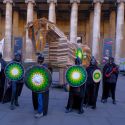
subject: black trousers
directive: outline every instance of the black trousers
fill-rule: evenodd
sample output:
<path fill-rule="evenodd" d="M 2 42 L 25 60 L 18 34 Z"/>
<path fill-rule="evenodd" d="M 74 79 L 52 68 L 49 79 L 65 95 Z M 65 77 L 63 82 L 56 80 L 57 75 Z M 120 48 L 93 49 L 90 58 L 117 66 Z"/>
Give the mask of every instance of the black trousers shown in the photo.
<path fill-rule="evenodd" d="M 108 92 L 107 97 L 108 98 L 109 97 L 109 93 L 111 93 L 112 100 L 116 101 L 115 100 L 115 93 L 116 87 L 116 83 L 109 83 L 108 85 L 108 89 L 107 94 Z"/>
<path fill-rule="evenodd" d="M 38 93 L 32 92 L 32 101 L 34 109 L 34 110 L 38 110 Z"/>
<path fill-rule="evenodd" d="M 103 86 L 103 90 L 102 99 L 108 99 L 109 95 L 111 94 L 112 99 L 115 100 L 115 93 L 116 87 L 116 83 L 110 83 L 106 82 Z"/>
<path fill-rule="evenodd" d="M 1 102 L 3 98 L 4 88 L 3 86 L 0 86 L 0 102 Z"/>
<path fill-rule="evenodd" d="M 3 75 L 3 72 L 0 72 L 0 103 L 2 101 L 4 92 L 5 79 L 5 75 Z"/>
<path fill-rule="evenodd" d="M 103 82 L 103 84 L 102 88 L 103 86 L 102 91 L 103 89 L 102 96 L 102 100 L 107 99 L 109 95 L 109 87 L 107 82 Z"/>

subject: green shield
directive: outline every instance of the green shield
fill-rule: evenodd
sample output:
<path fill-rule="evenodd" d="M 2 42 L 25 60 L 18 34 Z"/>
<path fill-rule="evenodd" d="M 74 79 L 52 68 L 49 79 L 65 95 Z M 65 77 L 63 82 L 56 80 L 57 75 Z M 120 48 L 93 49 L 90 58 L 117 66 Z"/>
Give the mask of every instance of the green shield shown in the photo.
<path fill-rule="evenodd" d="M 87 73 L 84 67 L 75 65 L 76 66 L 73 66 L 69 67 L 69 68 L 66 72 L 66 79 L 69 85 L 73 87 L 78 87 L 82 85 L 86 82 L 87 77 Z"/>
<path fill-rule="evenodd" d="M 96 69 L 93 73 L 93 81 L 96 83 L 100 82 L 102 78 L 102 74 L 100 70 L 98 69 Z"/>
<path fill-rule="evenodd" d="M 24 69 L 21 63 L 13 61 L 14 62 L 10 62 L 5 68 L 5 74 L 8 79 L 12 81 L 16 81 L 22 79 L 22 78 L 24 74 Z"/>
<path fill-rule="evenodd" d="M 34 92 L 43 92 L 49 89 L 50 86 L 52 81 L 52 77 L 50 71 L 46 68 L 44 66 L 36 65 L 37 66 L 32 66 L 26 71 L 25 76 L 25 83 L 28 88 Z"/>

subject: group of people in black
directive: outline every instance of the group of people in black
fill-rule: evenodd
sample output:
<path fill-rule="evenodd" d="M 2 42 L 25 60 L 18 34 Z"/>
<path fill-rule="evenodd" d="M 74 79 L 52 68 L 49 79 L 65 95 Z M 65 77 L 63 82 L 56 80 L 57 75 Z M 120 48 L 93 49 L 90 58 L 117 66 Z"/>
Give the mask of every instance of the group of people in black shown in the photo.
<path fill-rule="evenodd" d="M 90 64 L 86 69 L 88 75 L 86 83 L 79 87 L 74 87 L 70 86 L 68 102 L 66 108 L 66 113 L 68 113 L 72 111 L 74 109 L 78 109 L 78 113 L 80 114 L 84 113 L 83 106 L 90 107 L 93 109 L 96 109 L 96 105 L 98 94 L 100 82 L 96 83 L 94 82 L 93 77 L 93 73 L 96 69 L 100 69 L 97 64 L 97 62 L 94 57 L 92 57 L 90 63 Z M 4 103 L 9 102 L 10 102 L 10 109 L 13 110 L 17 107 L 19 106 L 18 98 L 21 94 L 23 86 L 24 83 L 23 78 L 21 80 L 17 81 L 10 81 L 5 77 L 4 70 L 7 64 L 2 58 L 2 54 L 0 52 L 0 102 Z M 113 100 L 113 104 L 116 104 L 115 96 L 115 92 L 118 75 L 118 66 L 114 63 L 114 59 L 111 57 L 110 56 L 109 61 L 107 64 L 106 63 L 103 69 L 103 78 L 102 82 L 103 86 L 103 92 L 101 101 L 104 103 L 106 103 L 109 96 L 110 97 L 111 96 Z M 47 115 L 48 109 L 49 94 L 49 90 L 47 90 L 47 91 L 39 93 L 32 92 L 32 100 L 36 118 Z M 41 54 L 39 54 L 37 59 L 37 63 L 38 65 L 42 65 L 46 67 L 49 68 L 45 65 L 44 64 L 44 56 Z M 13 61 L 14 61 L 22 63 L 22 58 L 20 53 L 15 53 Z M 75 65 L 82 65 L 80 58 L 76 58 L 75 61 Z"/>
<path fill-rule="evenodd" d="M 66 113 L 68 113 L 72 111 L 74 109 L 78 109 L 78 113 L 80 114 L 84 113 L 83 107 L 91 107 L 92 109 L 96 109 L 96 105 L 98 94 L 100 84 L 100 80 L 99 82 L 95 82 L 93 79 L 93 72 L 96 70 L 101 70 L 98 66 L 97 63 L 97 62 L 94 57 L 92 57 L 90 63 L 90 64 L 86 69 L 88 75 L 86 83 L 79 87 L 74 87 L 70 86 L 69 96 L 68 101 L 68 103 L 66 107 Z M 103 78 L 102 82 L 103 86 L 102 98 L 101 101 L 102 103 L 106 103 L 109 96 L 110 97 L 111 95 L 113 102 L 113 104 L 116 104 L 115 93 L 117 80 L 118 78 L 118 74 L 119 72 L 118 67 L 114 62 L 114 58 L 112 57 L 110 57 L 108 62 L 105 65 L 102 70 L 103 73 L 102 74 Z M 81 65 L 81 60 L 78 58 L 76 58 L 75 63 L 75 65 Z"/>

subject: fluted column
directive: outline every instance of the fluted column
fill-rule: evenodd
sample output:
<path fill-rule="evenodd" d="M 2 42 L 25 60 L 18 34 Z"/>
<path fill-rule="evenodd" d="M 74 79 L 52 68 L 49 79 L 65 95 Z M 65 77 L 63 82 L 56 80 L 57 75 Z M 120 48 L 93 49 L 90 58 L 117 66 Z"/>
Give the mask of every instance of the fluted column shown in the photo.
<path fill-rule="evenodd" d="M 122 43 L 124 39 L 123 33 L 124 23 L 124 10 L 125 12 L 124 8 L 124 4 L 125 0 L 117 0 L 118 4 L 117 13 L 117 18 L 116 33 L 116 37 L 115 52 L 115 60 L 116 64 L 119 64 L 121 55 L 122 47 Z"/>
<path fill-rule="evenodd" d="M 93 22 L 94 14 L 93 10 L 95 9 L 91 8 L 90 10 L 89 21 L 89 35 L 90 33 L 89 37 L 90 35 L 89 40 L 89 44 L 88 44 L 91 49 L 92 49 L 92 43 L 93 29 Z"/>
<path fill-rule="evenodd" d="M 17 8 L 16 8 L 13 13 L 13 36 L 16 37 L 19 35 L 19 13 Z"/>
<path fill-rule="evenodd" d="M 36 20 L 38 16 L 37 15 L 37 11 L 38 10 L 34 9 L 33 17 L 35 17 L 32 19 Z"/>
<path fill-rule="evenodd" d="M 2 31 L 3 33 L 2 28 L 2 17 L 1 8 L 0 10 L 0 41 L 2 38 Z"/>
<path fill-rule="evenodd" d="M 34 62 L 35 60 L 35 55 L 33 45 L 31 39 L 29 39 L 28 35 L 28 31 L 26 31 L 26 37 L 25 52 L 25 62 Z M 27 23 L 34 21 L 33 20 L 33 15 L 34 11 L 33 7 L 35 2 L 35 0 L 25 0 L 25 1 L 27 4 Z"/>
<path fill-rule="evenodd" d="M 110 33 L 110 39 L 111 37 L 113 41 L 112 50 L 112 54 L 114 58 L 115 50 L 115 43 L 116 29 L 116 12 L 115 8 L 111 8 L 110 17 L 110 29 L 109 27 Z"/>
<path fill-rule="evenodd" d="M 10 61 L 12 58 L 12 49 L 10 48 L 12 48 L 11 44 L 12 40 L 12 6 L 13 0 L 5 0 L 2 2 L 6 4 L 6 8 L 5 23 L 5 38 L 4 47 L 4 51 L 3 56 L 6 61 Z"/>
<path fill-rule="evenodd" d="M 80 0 L 70 0 L 70 1 L 72 5 L 71 11 L 70 24 L 70 41 L 73 42 L 77 42 L 77 32 L 78 18 L 78 3 L 80 3 Z"/>
<path fill-rule="evenodd" d="M 56 6 L 57 0 L 47 0 L 47 1 L 49 4 L 49 9 L 48 20 L 54 23 L 56 23 L 56 12 L 55 8 Z"/>
<path fill-rule="evenodd" d="M 94 0 L 94 13 L 93 26 L 93 30 L 92 45 L 92 54 L 97 60 L 98 62 L 100 60 L 99 56 L 100 54 L 98 53 L 100 53 L 99 49 L 100 35 L 100 28 L 101 14 L 101 2 L 102 4 L 103 0 Z"/>

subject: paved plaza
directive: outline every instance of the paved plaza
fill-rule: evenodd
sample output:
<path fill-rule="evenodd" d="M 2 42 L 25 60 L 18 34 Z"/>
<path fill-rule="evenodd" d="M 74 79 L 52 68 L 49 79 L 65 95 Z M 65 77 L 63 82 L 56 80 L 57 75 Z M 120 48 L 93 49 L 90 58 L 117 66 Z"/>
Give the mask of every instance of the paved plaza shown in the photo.
<path fill-rule="evenodd" d="M 34 113 L 32 105 L 31 95 L 31 91 L 24 87 L 23 90 L 22 94 L 19 100 L 20 104 L 20 107 L 15 109 L 16 110 L 12 111 L 9 108 L 10 104 L 9 103 L 5 104 L 0 104 L 0 125 L 125 125 L 125 80 L 125 76 L 119 76 L 117 87 L 116 97 L 117 101 L 117 104 L 115 105 L 112 104 L 112 100 L 110 99 L 109 98 L 108 103 L 104 104 L 103 104 L 100 102 L 102 90 L 102 88 L 100 85 L 99 95 L 97 105 L 97 109 L 95 110 L 93 110 L 89 108 L 85 109 L 85 113 L 81 115 L 78 114 L 77 111 L 75 111 L 71 113 L 66 114 L 65 112 L 65 108 L 64 108 L 67 102 L 68 94 L 68 92 L 66 92 L 62 89 L 56 88 L 51 88 L 50 92 L 49 111 L 47 116 L 39 119 L 35 119 L 34 117 Z"/>

